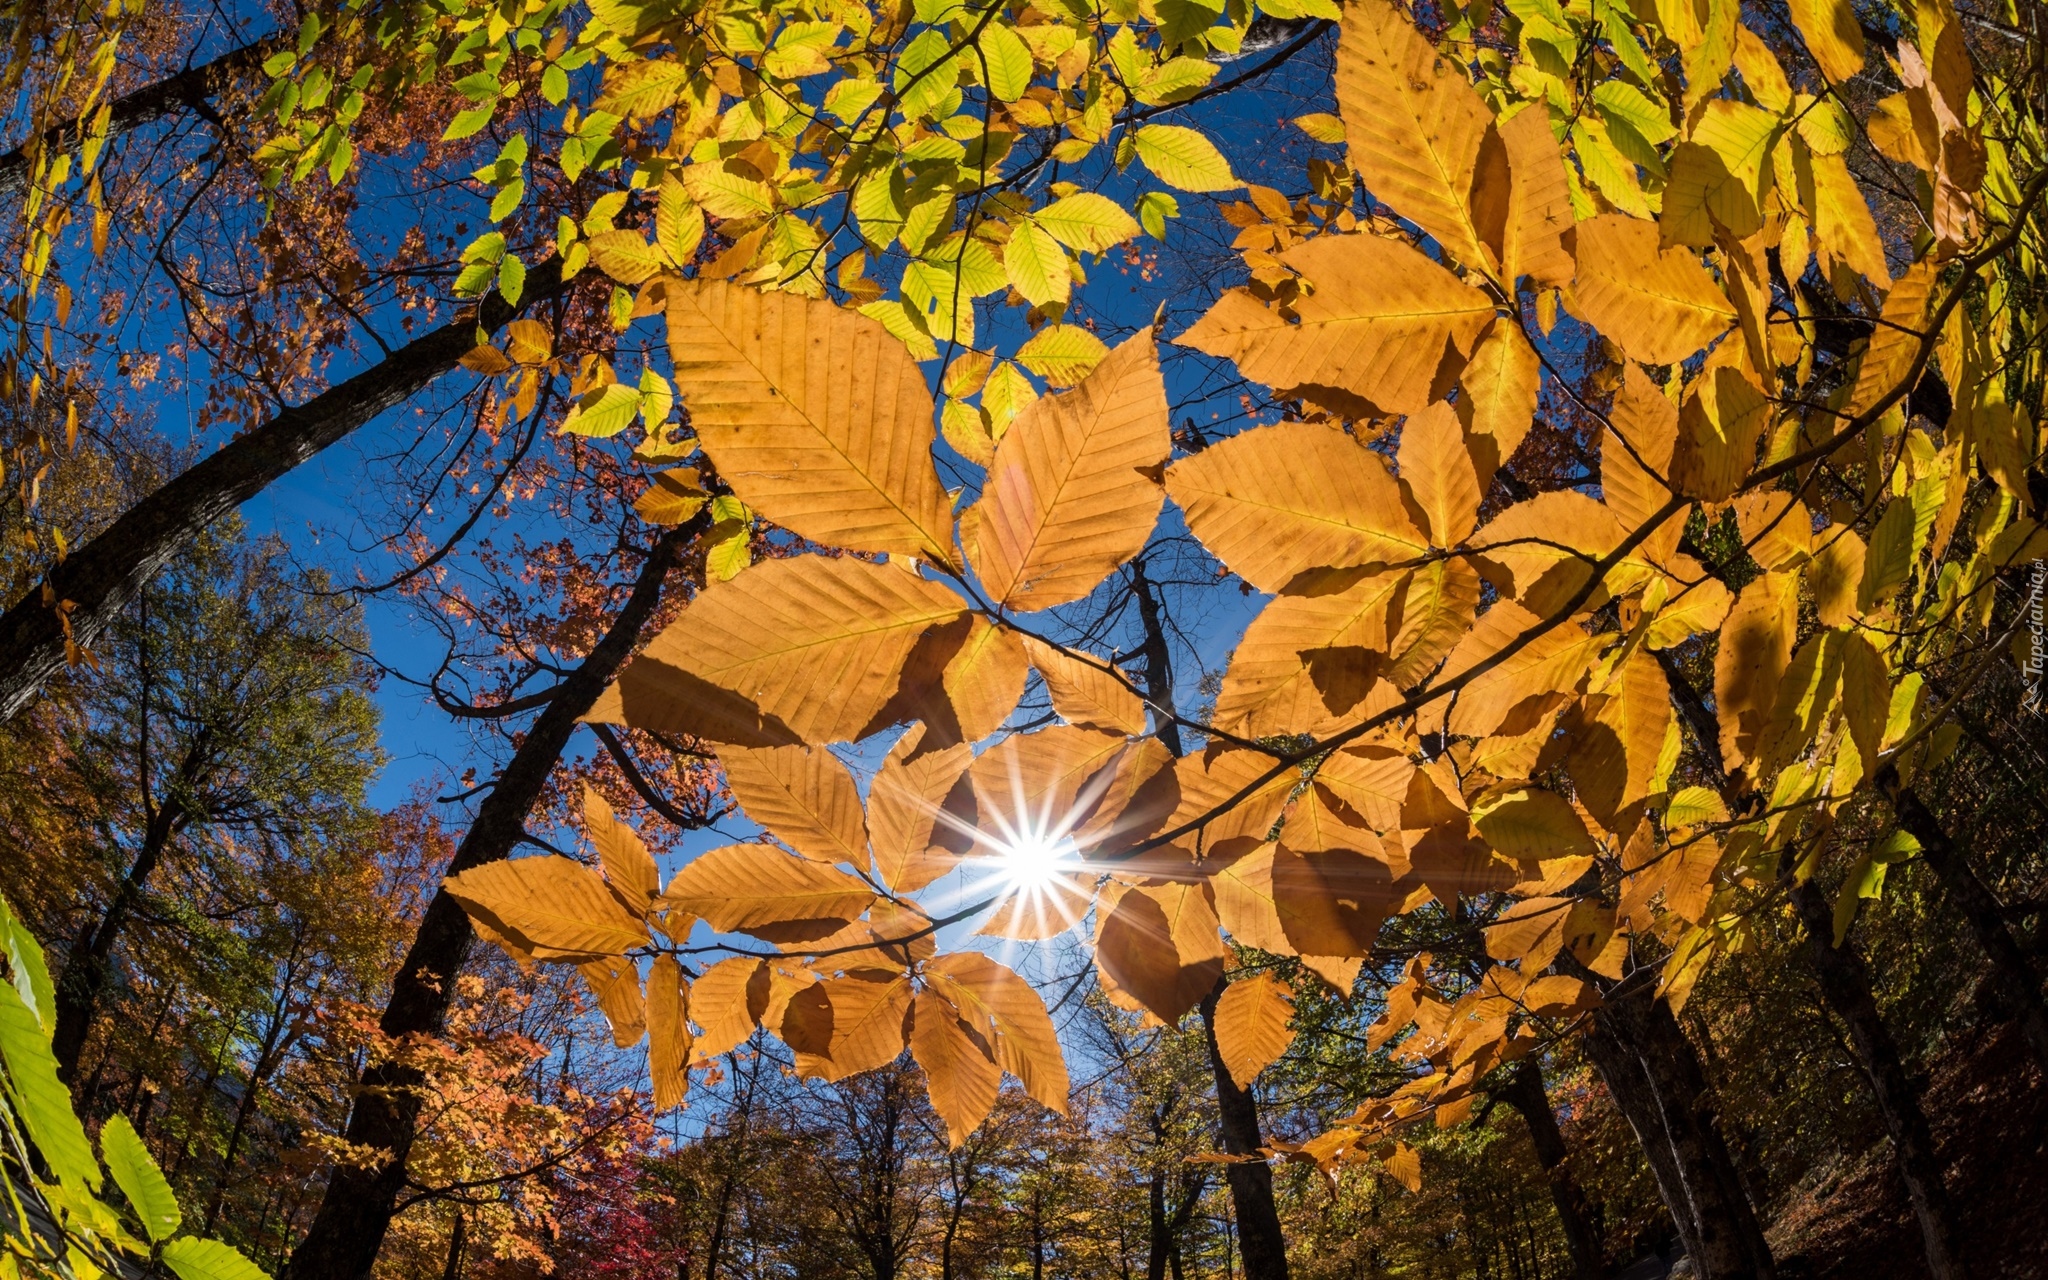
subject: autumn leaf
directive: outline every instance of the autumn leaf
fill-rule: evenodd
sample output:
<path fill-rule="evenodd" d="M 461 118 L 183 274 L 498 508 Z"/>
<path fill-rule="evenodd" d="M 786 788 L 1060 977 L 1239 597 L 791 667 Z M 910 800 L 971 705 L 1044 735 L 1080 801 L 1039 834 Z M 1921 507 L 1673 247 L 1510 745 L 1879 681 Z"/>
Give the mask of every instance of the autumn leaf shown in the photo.
<path fill-rule="evenodd" d="M 1294 1009 L 1290 990 L 1272 974 L 1262 972 L 1231 982 L 1217 1001 L 1213 1020 L 1214 1034 L 1220 1056 L 1234 1083 L 1242 1090 L 1248 1090 L 1258 1074 L 1285 1053 L 1295 1034 L 1289 1023 Z"/>
<path fill-rule="evenodd" d="M 1398 486 L 1382 459 L 1337 428 L 1309 423 L 1284 423 L 1247 431 L 1172 465 L 1167 474 L 1167 488 L 1198 540 L 1234 572 L 1259 589 L 1278 593 L 1305 570 L 1405 562 L 1422 557 L 1430 545 L 1403 508 Z"/>
<path fill-rule="evenodd" d="M 913 1058 L 924 1074 L 932 1105 L 946 1126 L 949 1147 L 956 1148 L 980 1125 L 992 1108 L 1000 1086 L 1001 1072 L 985 1036 L 975 1030 L 943 995 L 930 989 L 915 993 L 910 1041 Z"/>
<path fill-rule="evenodd" d="M 853 559 L 806 556 L 767 561 L 704 591 L 628 667 L 587 718 L 748 746 L 771 746 L 853 740 L 881 726 L 870 724 L 898 692 L 899 680 L 921 637 L 965 611 L 959 596 L 908 571 Z"/>
<path fill-rule="evenodd" d="M 734 797 L 746 814 L 803 856 L 824 863 L 844 862 L 859 867 L 866 865 L 868 840 L 858 788 L 845 766 L 826 749 L 797 746 L 752 749 L 726 745 L 717 754 Z"/>
<path fill-rule="evenodd" d="M 570 858 L 549 856 L 492 862 L 446 879 L 444 889 L 469 912 L 498 933 L 512 937 L 539 959 L 581 961 L 617 955 L 650 941 L 645 920 L 624 908 L 603 879 Z"/>
<path fill-rule="evenodd" d="M 1162 499 L 1153 470 L 1165 462 L 1170 448 L 1165 392 L 1152 335 L 1146 330 L 1119 346 L 1071 391 L 1038 400 L 1023 412 L 1001 438 L 982 496 L 962 520 L 962 539 L 971 564 L 995 603 L 1021 609 L 1040 609 L 1084 598 L 1118 565 L 1138 553 L 1151 533 Z"/>
<path fill-rule="evenodd" d="M 1577 307 L 1599 331 L 1632 358 L 1651 364 L 1670 364 L 1688 358 L 1732 328 L 1737 312 L 1692 252 L 1680 247 L 1660 249 L 1656 224 L 1622 214 L 1605 214 L 1576 225 L 1578 273 L 1573 287 Z"/>
<path fill-rule="evenodd" d="M 1213 721 L 1222 730 L 1252 737 L 1281 733 L 1323 734 L 1340 725 L 1363 701 L 1386 664 L 1390 619 L 1396 615 L 1409 576 L 1403 571 L 1311 570 L 1299 575 L 1254 618 L 1231 656 L 1215 706 Z"/>
<path fill-rule="evenodd" d="M 646 996 L 646 1016 L 649 1038 L 649 1066 L 655 1112 L 661 1113 L 681 1105 L 687 1089 L 686 1067 L 691 1057 L 692 1040 L 687 1021 L 688 985 L 674 956 L 662 955 L 655 957 L 648 976 Z"/>
<path fill-rule="evenodd" d="M 927 981 L 946 996 L 964 1021 L 991 1036 L 997 1064 L 1023 1084 L 1028 1095 L 1060 1116 L 1068 1114 L 1069 1079 L 1054 1025 L 1038 993 L 1014 971 L 979 952 L 959 952 L 937 958 L 924 968 Z"/>
<path fill-rule="evenodd" d="M 1146 732 L 1146 709 L 1136 694 L 1106 668 L 1106 661 L 1094 655 L 1074 656 L 1029 635 L 1022 641 L 1032 664 L 1044 678 L 1056 712 L 1071 725 L 1136 736 Z"/>
<path fill-rule="evenodd" d="M 665 903 L 691 912 L 719 931 L 745 931 L 774 940 L 799 941 L 827 933 L 865 912 L 876 894 L 857 878 L 831 867 L 787 854 L 767 843 L 723 846 L 697 856 L 672 878 L 662 896 Z"/>
<path fill-rule="evenodd" d="M 1454 372 L 1495 313 L 1492 301 L 1404 242 L 1363 234 L 1316 237 L 1280 254 L 1278 259 L 1313 285 L 1283 314 L 1243 288 L 1229 290 L 1178 342 L 1217 357 L 1232 360 L 1244 375 L 1273 387 L 1284 397 L 1290 388 L 1314 385 L 1336 387 L 1368 402 L 1383 414 L 1413 413 L 1427 406 L 1441 366 L 1449 362 Z"/>
<path fill-rule="evenodd" d="M 932 402 L 923 377 L 909 353 L 877 323 L 833 304 L 710 280 L 672 284 L 667 323 L 676 381 L 703 449 L 738 496 L 769 519 L 805 537 L 849 549 L 951 558 L 948 505 L 932 462 Z"/>

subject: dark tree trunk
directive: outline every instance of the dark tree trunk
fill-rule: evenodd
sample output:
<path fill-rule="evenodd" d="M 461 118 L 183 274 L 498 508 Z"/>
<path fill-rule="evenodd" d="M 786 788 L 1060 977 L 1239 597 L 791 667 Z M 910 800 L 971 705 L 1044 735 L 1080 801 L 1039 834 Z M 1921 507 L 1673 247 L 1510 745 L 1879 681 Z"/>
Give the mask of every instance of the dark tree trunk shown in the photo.
<path fill-rule="evenodd" d="M 1166 1174 L 1162 1169 L 1153 1173 L 1149 1189 L 1149 1228 L 1147 1270 L 1147 1280 L 1165 1280 L 1168 1256 L 1171 1251 L 1171 1236 L 1169 1231 L 1165 1197 Z"/>
<path fill-rule="evenodd" d="M 1894 767 L 1886 767 L 1876 780 L 1891 801 L 1901 827 L 1920 843 L 1922 856 L 1938 879 L 1948 900 L 1963 914 L 1979 944 L 1991 962 L 1992 976 L 1997 992 L 2018 1023 L 2023 1036 L 2042 1071 L 2048 1074 L 2048 1004 L 2044 1004 L 2039 976 L 2007 926 L 2003 906 L 1970 865 L 1963 850 L 1957 847 L 1938 819 L 1913 790 L 1903 784 Z"/>
<path fill-rule="evenodd" d="M 1262 1159 L 1223 1166 L 1236 1213 L 1245 1280 L 1287 1280 L 1288 1270 L 1285 1242 L 1274 1197 L 1271 1168 Z M 1256 1101 L 1248 1090 L 1238 1088 L 1224 1062 L 1214 1032 L 1214 1010 L 1225 983 L 1221 981 L 1202 1001 L 1199 1007 L 1216 1087 L 1220 1124 L 1226 1154 L 1255 1156 L 1262 1143 Z"/>
<path fill-rule="evenodd" d="M 1174 757 L 1183 755 L 1183 744 L 1175 717 L 1177 712 L 1173 686 L 1171 655 L 1154 586 L 1145 576 L 1142 560 L 1134 560 L 1130 567 L 1132 588 L 1139 611 L 1144 640 L 1141 652 L 1144 660 L 1142 675 L 1146 699 L 1152 706 L 1155 735 Z"/>
<path fill-rule="evenodd" d="M 199 534 L 279 478 L 448 372 L 475 345 L 478 328 L 492 332 L 517 316 L 524 307 L 562 292 L 558 258 L 550 258 L 530 271 L 521 307 L 508 306 L 495 292 L 476 311 L 394 350 L 380 362 L 300 405 L 279 411 L 264 425 L 234 439 L 138 503 L 52 570 L 44 583 L 50 600 L 71 605 L 68 615 L 46 603 L 44 590 L 31 590 L 0 618 L 0 724 L 21 711 L 66 661 L 66 638 L 88 648 L 145 583 Z"/>
<path fill-rule="evenodd" d="M 1547 1096 L 1540 1069 L 1533 1059 L 1524 1058 L 1507 1075 L 1506 1085 L 1496 1095 L 1516 1109 L 1525 1119 L 1538 1161 L 1546 1173 L 1577 1280 L 1603 1280 L 1606 1275 L 1602 1242 L 1587 1198 L 1567 1162 L 1567 1148 Z"/>
<path fill-rule="evenodd" d="M 1961 1280 L 1968 1273 L 1959 1258 L 1952 1210 L 1941 1165 L 1920 1098 L 1874 999 L 1867 965 L 1854 949 L 1833 945 L 1834 912 L 1825 893 L 1811 880 L 1792 888 L 1791 899 L 1808 934 L 1810 955 L 1826 1003 L 1848 1029 L 1850 1040 L 1870 1082 L 1872 1093 L 1893 1144 L 1895 1159 L 1921 1231 L 1924 1254 L 1933 1280 Z"/>
<path fill-rule="evenodd" d="M 266 58 L 284 44 L 279 36 L 235 48 L 205 63 L 180 71 L 122 96 L 111 103 L 107 125 L 107 141 L 176 113 L 192 110 L 207 115 L 206 102 L 238 80 L 255 72 Z M 0 195 L 18 189 L 27 179 L 37 151 L 52 147 L 71 149 L 79 142 L 75 122 L 66 122 L 0 156 Z"/>
<path fill-rule="evenodd" d="M 702 513 L 661 537 L 642 568 L 630 596 L 609 629 L 528 730 L 448 866 L 448 876 L 506 858 L 525 837 L 525 821 L 577 724 L 630 656 L 662 595 L 663 583 L 685 547 L 704 529 L 708 517 Z M 407 1160 L 420 1108 L 418 1071 L 381 1061 L 363 1071 L 345 1134 L 351 1145 L 389 1152 L 389 1158 L 374 1167 L 343 1166 L 333 1170 L 310 1230 L 293 1253 L 287 1269 L 293 1280 L 357 1280 L 370 1274 L 405 1181 Z M 379 1028 L 387 1037 L 434 1036 L 444 1029 L 454 984 L 476 937 L 467 916 L 449 894 L 436 892 L 393 985 Z"/>
<path fill-rule="evenodd" d="M 1722 1136 L 1715 1097 L 1692 1047 L 1667 1006 L 1644 987 L 1605 1004 L 1592 1017 L 1586 1045 L 1608 1089 L 1636 1133 L 1696 1272 L 1704 1280 L 1770 1280 L 1776 1269 L 1750 1197 Z"/>

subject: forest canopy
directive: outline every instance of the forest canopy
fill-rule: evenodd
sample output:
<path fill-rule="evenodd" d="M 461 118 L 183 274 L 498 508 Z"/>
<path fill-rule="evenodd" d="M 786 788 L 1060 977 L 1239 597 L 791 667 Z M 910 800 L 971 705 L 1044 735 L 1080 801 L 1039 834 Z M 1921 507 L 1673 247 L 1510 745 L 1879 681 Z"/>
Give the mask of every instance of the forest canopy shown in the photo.
<path fill-rule="evenodd" d="M 909 0 L 361 0 L 223 9 L 4 1 L 0 392 L 8 593 L 0 623 L 0 937 L 6 1265 L 38 1277 L 160 1267 L 184 1280 L 398 1276 L 1426 1276 L 1663 1275 L 2027 1274 L 2048 1249 L 2024 1208 L 2043 1188 L 2043 624 L 2044 10 L 1966 0 L 1474 0 Z"/>

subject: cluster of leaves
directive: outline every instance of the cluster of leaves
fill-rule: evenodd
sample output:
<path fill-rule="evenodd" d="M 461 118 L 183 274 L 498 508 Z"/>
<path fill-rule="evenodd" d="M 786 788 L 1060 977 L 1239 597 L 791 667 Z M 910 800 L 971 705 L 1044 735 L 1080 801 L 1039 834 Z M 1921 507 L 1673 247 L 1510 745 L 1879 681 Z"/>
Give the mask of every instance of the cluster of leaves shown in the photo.
<path fill-rule="evenodd" d="M 0 940 L 4 940 L 5 980 L 0 982 L 0 1132 L 13 1173 L 6 1181 L 8 1224 L 3 1238 L 9 1267 L 47 1276 L 97 1276 L 129 1259 L 161 1262 L 182 1280 L 260 1280 L 265 1274 L 232 1246 L 197 1234 L 180 1234 L 184 1218 L 174 1192 L 126 1117 L 115 1117 L 101 1129 L 98 1156 L 73 1108 L 50 1047 L 56 997 L 40 946 L 0 900 Z M 127 1213 L 104 1198 L 109 1176 L 127 1203 Z"/>
<path fill-rule="evenodd" d="M 1502 893 L 1514 903 L 1485 930 L 1494 970 L 1454 1002 L 1437 996 L 1420 959 L 1376 1033 L 1430 1068 L 1301 1150 L 1326 1168 L 1389 1152 L 1388 1131 L 1421 1116 L 1459 1117 L 1480 1075 L 1536 1047 L 1649 955 L 1674 1006 L 1784 885 L 1812 873 L 1839 810 L 1870 785 L 1913 775 L 1954 742 L 1917 668 L 1986 644 L 1996 575 L 2048 546 L 2023 506 L 2038 433 L 2011 390 L 2037 383 L 2039 355 L 1998 274 L 2039 197 L 1986 122 L 2012 105 L 1972 71 L 1946 4 L 1923 5 L 1897 59 L 1906 88 L 1860 123 L 1834 84 L 1866 57 L 1844 5 L 1795 15 L 1824 78 L 1800 91 L 1732 4 L 1512 9 L 1488 42 L 1454 23 L 1441 49 L 1387 4 L 1361 0 L 1342 14 L 1334 119 L 1308 118 L 1390 216 L 1326 217 L 1256 189 L 1238 240 L 1252 275 L 1179 339 L 1304 407 L 1304 419 L 1256 428 L 1174 462 L 1154 335 L 1142 331 L 987 435 L 946 434 L 987 476 L 957 514 L 932 465 L 934 403 L 916 359 L 974 338 L 954 300 L 1003 288 L 1048 320 L 1061 308 L 1021 267 L 1047 212 L 987 213 L 952 231 L 955 198 L 987 188 L 998 103 L 1073 108 L 1056 151 L 1107 139 L 1188 190 L 1235 185 L 1150 156 L 1117 59 L 1208 38 L 1171 13 L 1058 17 L 1089 56 L 1043 58 L 1044 25 L 1019 28 L 1049 86 L 999 77 L 1008 9 L 938 14 L 886 64 L 859 23 L 762 27 L 708 11 L 602 10 L 583 36 L 608 60 L 599 111 L 671 127 L 666 151 L 622 146 L 657 203 L 656 240 L 592 240 L 596 263 L 666 318 L 676 386 L 702 453 L 750 511 L 812 542 L 872 556 L 802 556 L 765 563 L 703 592 L 628 670 L 592 718 L 714 742 L 739 804 L 777 840 L 703 853 L 664 888 L 607 813 L 590 815 L 604 876 L 564 859 L 523 860 L 459 877 L 450 888 L 514 954 L 584 965 L 624 1042 L 652 1032 L 658 1103 L 680 1099 L 693 1033 L 718 1051 L 765 1024 L 825 1079 L 886 1063 L 908 1042 L 957 1141 L 987 1112 L 1003 1069 L 1055 1106 L 1058 1052 L 1029 989 L 980 955 L 934 955 L 936 929 L 994 907 L 986 933 L 1053 937 L 1092 914 L 1099 978 L 1118 1000 L 1176 1022 L 1226 974 L 1224 938 L 1301 962 L 1347 991 L 1387 916 Z M 1082 599 L 1145 546 L 1169 495 L 1196 539 L 1241 580 L 1272 595 L 1230 661 L 1202 751 L 1176 760 L 1148 730 L 1177 721 L 1104 656 L 1049 644 L 1028 615 Z M 1595 495 L 1557 488 L 1480 517 L 1483 493 L 1528 432 L 1549 372 L 1539 348 L 1564 323 L 1613 355 Z M 1869 203 L 1842 160 L 1850 130 L 1866 127 L 1893 159 L 1923 167 L 1920 256 L 1894 280 Z M 1051 837 L 1075 854 L 1050 883 L 935 916 L 913 896 L 947 871 Z M 799 211 L 843 192 L 870 248 L 899 243 L 912 257 L 893 301 L 842 273 L 849 307 L 824 296 L 823 235 Z M 1683 740 L 1666 656 L 1713 636 L 1715 787 L 1673 784 Z M 1288 1014 L 1276 988 L 1245 984 L 1218 1032 L 1235 1072 L 1269 1061 Z M 1882 300 L 1881 322 L 1848 364 L 1817 362 L 1810 272 L 1842 301 Z M 1736 590 L 1683 545 L 1689 520 L 1732 515 L 1759 573 Z M 865 795 L 828 749 L 912 719 Z M 685 975 L 693 922 L 775 944 Z M 1946 432 L 1908 421 L 1902 404 L 1931 364 L 1956 395 Z M 709 214 L 733 247 L 702 268 L 661 232 Z M 1002 733 L 1035 669 L 1063 725 Z M 978 353 L 947 368 L 947 395 L 987 394 L 1000 365 Z M 848 67 L 819 116 L 787 82 Z M 945 128 L 972 86 L 987 91 L 974 130 Z M 808 143 L 834 158 L 824 171 L 791 164 Z M 645 996 L 633 957 L 657 952 Z"/>

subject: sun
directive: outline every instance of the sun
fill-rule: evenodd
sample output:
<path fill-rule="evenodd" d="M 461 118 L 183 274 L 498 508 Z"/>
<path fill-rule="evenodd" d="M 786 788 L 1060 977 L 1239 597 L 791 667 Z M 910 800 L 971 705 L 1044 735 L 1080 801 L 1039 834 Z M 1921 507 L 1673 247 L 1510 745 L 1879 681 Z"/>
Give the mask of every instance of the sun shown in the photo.
<path fill-rule="evenodd" d="M 1016 890 L 1043 889 L 1078 863 L 1078 852 L 1071 837 L 1055 830 L 1040 831 L 1027 829 L 1007 834 L 1006 838 L 994 843 L 999 874 Z"/>

